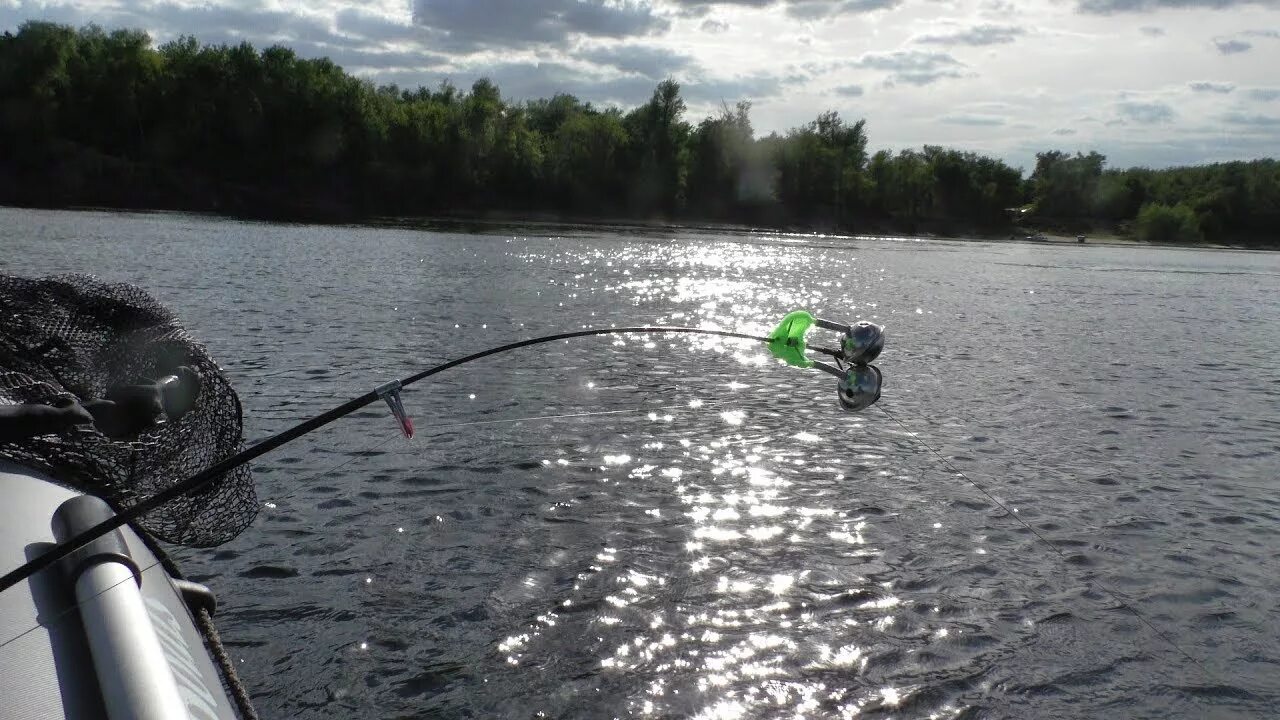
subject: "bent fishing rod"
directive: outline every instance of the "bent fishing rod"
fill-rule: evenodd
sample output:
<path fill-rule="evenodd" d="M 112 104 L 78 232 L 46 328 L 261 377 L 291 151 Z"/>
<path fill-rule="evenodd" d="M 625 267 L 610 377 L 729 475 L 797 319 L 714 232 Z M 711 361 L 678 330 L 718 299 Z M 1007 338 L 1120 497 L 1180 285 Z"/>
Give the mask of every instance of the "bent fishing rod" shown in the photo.
<path fill-rule="evenodd" d="M 788 315 L 768 337 L 707 328 L 647 326 L 584 330 L 543 336 L 502 345 L 438 365 L 402 379 L 387 383 L 241 451 L 188 478 L 57 544 L 48 551 L 0 577 L 0 593 L 53 565 L 85 545 L 180 497 L 199 491 L 232 470 L 380 400 L 384 400 L 399 423 L 405 436 L 411 438 L 414 432 L 413 423 L 404 408 L 400 395 L 402 389 L 439 373 L 495 355 L 542 344 L 594 336 L 634 334 L 689 334 L 765 342 L 774 356 L 794 367 L 819 369 L 838 378 L 837 390 L 840 404 L 847 411 L 857 411 L 869 407 L 880 398 L 882 375 L 872 363 L 885 345 L 883 327 L 865 322 L 850 325 L 817 318 L 802 310 Z M 806 335 L 814 326 L 840 334 L 840 349 L 807 346 Z M 806 354 L 810 351 L 830 356 L 835 364 L 812 359 Z"/>

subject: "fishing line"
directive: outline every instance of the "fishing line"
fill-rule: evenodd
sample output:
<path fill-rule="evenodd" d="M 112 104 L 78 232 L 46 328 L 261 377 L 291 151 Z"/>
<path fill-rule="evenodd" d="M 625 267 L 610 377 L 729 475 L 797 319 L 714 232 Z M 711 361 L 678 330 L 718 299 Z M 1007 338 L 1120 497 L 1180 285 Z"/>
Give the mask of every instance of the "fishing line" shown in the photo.
<path fill-rule="evenodd" d="M 683 404 L 646 408 L 611 411 L 605 411 L 536 416 L 435 425 L 423 429 L 426 434 L 434 430 L 473 426 L 507 424 L 525 422 L 623 415 L 684 408 Z M 378 444 L 360 451 L 350 459 L 336 466 L 306 478 L 299 482 L 304 484 L 331 474 L 349 465 L 356 460 L 368 457 L 401 436 L 394 433 Z M 294 495 L 287 495 L 283 498 L 290 498 Z"/>
<path fill-rule="evenodd" d="M 705 335 L 767 343 L 771 341 L 770 337 L 703 328 L 642 326 L 633 327 L 592 329 L 556 334 L 518 341 L 486 350 L 436 366 L 366 393 L 242 451 L 98 524 L 59 544 L 49 551 L 0 577 L 0 593 L 68 556 L 81 546 L 146 514 L 173 500 L 202 488 L 228 472 L 310 432 L 325 426 L 379 400 L 394 401 L 393 407 L 399 403 L 399 389 L 459 366 L 495 355 L 542 344 L 594 336 L 626 334 L 680 334 Z M 836 353 L 822 348 L 810 348 L 816 352 Z"/>
<path fill-rule="evenodd" d="M 994 504 L 1000 508 L 1009 516 L 1014 518 L 1037 538 L 1051 549 L 1066 564 L 1070 563 L 1069 559 L 1059 548 L 1019 515 L 998 499 L 982 486 L 957 468 L 929 444 L 921 439 L 893 414 L 881 404 L 880 410 L 912 439 L 931 453 L 946 467 L 954 473 L 968 482 Z M 1222 684 L 1222 680 L 1144 616 L 1135 606 L 1123 600 L 1117 592 L 1113 591 L 1099 580 L 1095 579 L 1082 578 L 1086 583 L 1090 583 L 1103 591 L 1122 607 L 1128 611 L 1157 636 L 1203 672 L 1210 680 Z"/>
<path fill-rule="evenodd" d="M 72 605 L 47 620 L 38 622 L 31 627 L 6 641 L 0 642 L 0 650 L 17 641 L 34 631 L 42 627 L 51 628 L 79 609 L 80 607 L 119 586 L 131 582 L 136 582 L 136 578 L 131 575 L 125 579 L 106 588 L 90 597 L 77 601 Z M 140 569 L 139 576 L 162 564 L 162 560 L 158 560 Z"/>
<path fill-rule="evenodd" d="M 428 431 L 439 429 L 524 422 L 606 416 L 652 412 L 676 409 L 687 409 L 686 405 L 668 405 L 624 410 L 591 412 L 568 414 L 535 416 L 509 419 L 457 423 L 429 426 Z"/>

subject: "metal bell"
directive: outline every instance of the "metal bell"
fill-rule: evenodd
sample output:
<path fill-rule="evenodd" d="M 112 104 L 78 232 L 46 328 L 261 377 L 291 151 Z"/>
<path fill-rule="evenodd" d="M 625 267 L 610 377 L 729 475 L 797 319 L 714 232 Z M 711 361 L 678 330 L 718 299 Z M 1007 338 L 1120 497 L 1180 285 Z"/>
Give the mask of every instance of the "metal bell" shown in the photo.
<path fill-rule="evenodd" d="M 849 328 L 841 339 L 841 352 L 845 361 L 857 365 L 866 365 L 874 361 L 882 353 L 884 346 L 884 327 L 863 321 Z"/>
<path fill-rule="evenodd" d="M 857 412 L 868 408 L 880 399 L 883 380 L 882 372 L 874 366 L 868 365 L 856 365 L 846 369 L 844 373 L 838 380 L 838 396 L 841 407 L 846 411 Z"/>

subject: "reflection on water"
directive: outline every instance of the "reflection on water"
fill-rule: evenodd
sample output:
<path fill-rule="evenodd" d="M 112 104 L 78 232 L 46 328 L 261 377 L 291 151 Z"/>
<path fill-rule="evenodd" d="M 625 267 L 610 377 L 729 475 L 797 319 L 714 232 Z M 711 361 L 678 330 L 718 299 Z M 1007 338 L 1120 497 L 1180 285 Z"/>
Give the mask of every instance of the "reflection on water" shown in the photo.
<path fill-rule="evenodd" d="M 872 408 L 854 416 L 839 409 L 829 375 L 780 367 L 761 346 L 727 339 L 654 335 L 583 340 L 519 352 L 404 393 L 421 435 L 406 444 L 380 407 L 283 449 L 256 466 L 265 508 L 256 528 L 222 549 L 181 553 L 186 568 L 220 593 L 222 630 L 265 716 L 603 718 L 1265 717 L 1277 698 L 1276 519 L 1278 297 L 1257 279 L 1280 272 L 1276 255 L 711 234 L 454 235 L 390 228 L 272 226 L 187 217 L 25 212 L 0 210 L 9 272 L 89 271 L 150 286 L 209 344 L 243 394 L 250 437 L 264 437 L 397 375 L 519 337 L 582 328 L 665 323 L 767 333 L 784 313 L 800 307 L 825 317 L 887 325 L 885 406 L 905 427 Z M 1211 680 L 1090 584 L 1113 586 L 1214 674 Z M 919 446 L 916 433 L 1056 545 L 1066 562 Z"/>

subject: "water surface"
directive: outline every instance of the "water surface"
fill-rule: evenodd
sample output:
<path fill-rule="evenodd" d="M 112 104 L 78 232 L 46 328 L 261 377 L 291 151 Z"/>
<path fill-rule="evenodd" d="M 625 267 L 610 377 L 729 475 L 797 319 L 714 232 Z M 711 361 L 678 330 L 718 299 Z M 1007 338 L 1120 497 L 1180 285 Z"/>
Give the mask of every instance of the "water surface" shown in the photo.
<path fill-rule="evenodd" d="M 885 412 L 841 413 L 828 377 L 778 366 L 752 344 L 662 336 L 588 339 L 525 350 L 453 372 L 404 393 L 421 434 L 407 443 L 380 407 L 284 448 L 255 465 L 264 510 L 253 529 L 216 551 L 178 551 L 183 567 L 218 591 L 220 628 L 264 717 L 760 718 L 1267 717 L 1280 694 L 1277 612 L 1280 420 L 1280 255 L 1247 252 L 518 227 L 468 235 L 401 228 L 270 225 L 188 216 L 0 210 L 0 271 L 31 275 L 79 271 L 143 285 L 174 309 L 222 362 L 243 397 L 249 438 L 263 438 L 387 380 L 452 357 L 537 334 L 614 325 L 681 324 L 763 331 L 790 309 L 887 325 Z"/>

